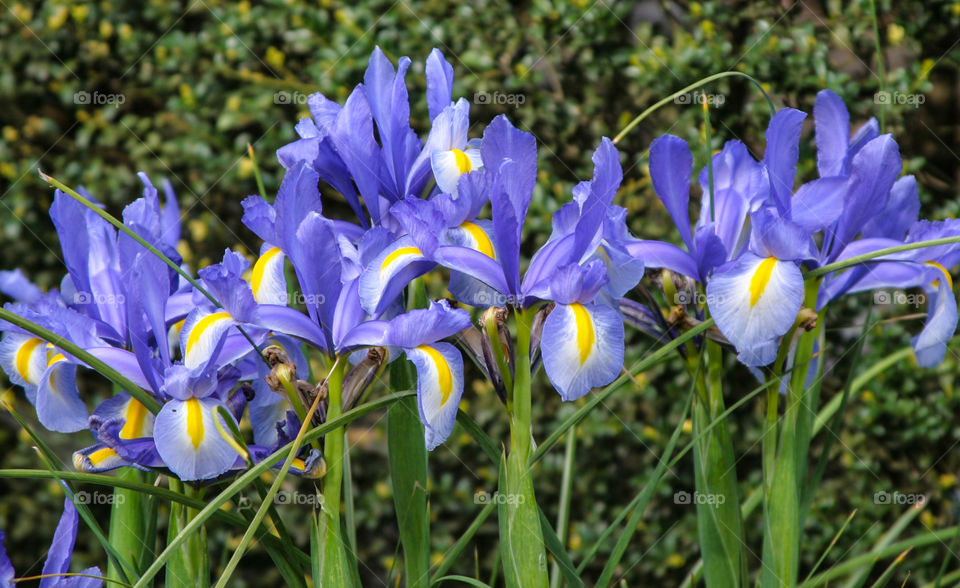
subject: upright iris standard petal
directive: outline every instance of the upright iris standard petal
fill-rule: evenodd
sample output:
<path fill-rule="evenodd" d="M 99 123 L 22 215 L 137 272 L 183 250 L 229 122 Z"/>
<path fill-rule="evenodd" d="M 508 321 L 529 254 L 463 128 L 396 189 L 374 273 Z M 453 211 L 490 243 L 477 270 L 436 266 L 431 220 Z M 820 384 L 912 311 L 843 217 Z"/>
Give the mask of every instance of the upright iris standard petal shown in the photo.
<path fill-rule="evenodd" d="M 695 251 L 690 225 L 688 206 L 689 198 L 689 187 L 693 164 L 692 154 L 686 142 L 678 137 L 670 135 L 664 135 L 654 140 L 650 146 L 650 173 L 654 188 L 656 193 L 667 209 L 689 251 Z"/>
<path fill-rule="evenodd" d="M 739 259 L 717 269 L 706 289 L 708 307 L 722 333 L 737 347 L 740 360 L 748 366 L 758 366 L 770 364 L 775 358 L 777 348 L 776 340 L 791 328 L 803 301 L 804 285 L 801 271 L 795 263 L 771 257 L 762 258 L 747 252 Z"/>
<path fill-rule="evenodd" d="M 451 343 L 435 342 L 404 350 L 408 358 L 416 366 L 418 386 L 418 402 L 421 419 L 425 427 L 425 442 L 428 450 L 432 450 L 445 441 L 453 429 L 459 404 L 463 391 L 463 361 L 459 351 Z"/>
<path fill-rule="evenodd" d="M 806 118 L 806 114 L 798 110 L 786 108 L 776 113 L 769 123 L 766 133 L 767 144 L 764 159 L 769 177 L 770 187 L 775 202 L 778 209 L 782 214 L 790 210 L 790 204 L 799 156 L 799 142 L 803 120 Z"/>
<path fill-rule="evenodd" d="M 817 165 L 820 176 L 824 177 L 844 175 L 849 142 L 850 125 L 848 112 L 841 98 L 832 91 L 826 89 L 818 92 L 814 106 L 815 137 L 817 149 Z"/>
<path fill-rule="evenodd" d="M 284 271 L 284 264 L 285 256 L 279 247 L 273 247 L 265 244 L 261 250 L 260 256 L 253 266 L 250 278 L 251 289 L 255 300 L 258 304 L 286 305 L 288 296 L 287 287 Z"/>
<path fill-rule="evenodd" d="M 453 67 L 449 64 L 438 49 L 434 48 L 426 60 L 425 75 L 426 73 L 428 111 L 431 120 L 435 119 L 444 109 L 451 104 L 454 75 Z"/>
<path fill-rule="evenodd" d="M 156 417 L 154 436 L 157 450 L 165 463 L 180 479 L 185 481 L 214 478 L 226 472 L 238 460 L 238 454 L 217 429 L 214 419 L 221 419 L 221 429 L 229 431 L 216 407 L 223 404 L 215 398 L 193 398 L 185 400 L 172 400 L 166 403 Z"/>
<path fill-rule="evenodd" d="M 602 304 L 574 304 L 557 304 L 545 321 L 541 343 L 541 352 L 545 370 L 551 382 L 565 401 L 575 400 L 587 394 L 591 388 L 608 384 L 616 378 L 622 368 L 624 352 L 624 332 L 623 321 L 619 313 L 614 309 Z"/>

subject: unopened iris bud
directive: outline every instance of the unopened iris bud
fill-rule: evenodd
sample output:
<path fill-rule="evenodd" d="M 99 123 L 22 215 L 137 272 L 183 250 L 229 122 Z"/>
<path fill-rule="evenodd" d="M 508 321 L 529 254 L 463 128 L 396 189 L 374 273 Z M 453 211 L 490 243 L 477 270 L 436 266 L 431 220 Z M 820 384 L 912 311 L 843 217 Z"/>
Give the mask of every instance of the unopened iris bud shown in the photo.
<path fill-rule="evenodd" d="M 540 343 L 545 321 L 557 304 L 551 302 L 538 311 L 534 317 L 531 328 L 530 356 L 531 368 L 534 372 L 537 369 L 540 358 Z"/>
<path fill-rule="evenodd" d="M 512 387 L 513 369 L 513 357 L 512 340 L 506 325 L 507 309 L 502 307 L 490 307 L 481 315 L 481 325 L 483 329 L 482 345 L 484 361 L 491 381 L 501 400 L 505 401 L 507 388 Z"/>
<path fill-rule="evenodd" d="M 385 367 L 388 356 L 387 350 L 382 347 L 373 347 L 368 350 L 366 357 L 362 360 L 346 375 L 343 386 L 342 404 L 345 411 L 352 408 L 380 375 Z"/>

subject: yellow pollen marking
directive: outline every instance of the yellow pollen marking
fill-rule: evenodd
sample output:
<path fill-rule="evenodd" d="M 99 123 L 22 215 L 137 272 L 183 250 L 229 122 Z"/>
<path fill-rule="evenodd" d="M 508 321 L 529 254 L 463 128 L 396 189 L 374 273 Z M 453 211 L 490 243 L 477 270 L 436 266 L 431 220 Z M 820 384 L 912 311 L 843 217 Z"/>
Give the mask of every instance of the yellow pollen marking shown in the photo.
<path fill-rule="evenodd" d="M 291 463 L 292 467 L 299 470 L 306 470 L 306 465 L 303 459 L 295 458 Z"/>
<path fill-rule="evenodd" d="M 106 447 L 92 452 L 88 457 L 91 464 L 96 467 L 108 459 L 117 455 L 113 449 Z"/>
<path fill-rule="evenodd" d="M 193 446 L 197 450 L 204 437 L 204 430 L 202 408 L 199 400 L 195 398 L 189 398 L 185 403 L 187 413 L 186 417 L 187 431 Z"/>
<path fill-rule="evenodd" d="M 191 331 L 188 337 L 185 354 L 189 354 L 193 348 L 200 339 L 205 331 L 217 321 L 223 319 L 229 319 L 230 315 L 226 312 L 217 312 L 206 316 L 198 322 Z"/>
<path fill-rule="evenodd" d="M 144 422 L 146 414 L 146 408 L 137 400 L 131 397 L 126 410 L 126 421 L 119 434 L 120 438 L 125 439 L 134 439 L 143 437 Z"/>
<path fill-rule="evenodd" d="M 750 307 L 756 305 L 767 286 L 772 274 L 772 272 L 777 261 L 776 257 L 768 257 L 761 262 L 751 279 L 749 287 L 750 295 Z"/>
<path fill-rule="evenodd" d="M 952 277 L 947 269 L 941 264 L 935 261 L 926 261 L 925 263 L 941 270 L 945 276 L 949 287 L 952 292 L 953 289 L 953 284 Z M 939 280 L 935 280 L 932 284 L 934 286 L 938 286 Z"/>
<path fill-rule="evenodd" d="M 61 353 L 58 353 L 49 358 L 47 366 L 49 367 L 61 361 L 66 361 L 66 357 Z"/>
<path fill-rule="evenodd" d="M 476 242 L 476 248 L 478 251 L 491 258 L 495 258 L 492 242 L 483 230 L 476 224 L 468 221 L 461 224 L 461 228 L 467 231 Z"/>
<path fill-rule="evenodd" d="M 572 303 L 570 307 L 574 315 L 576 331 L 576 340 L 579 351 L 579 358 L 581 366 L 585 363 L 591 352 L 595 341 L 595 333 L 592 319 L 584 306 L 578 303 Z"/>
<path fill-rule="evenodd" d="M 459 149 L 452 149 L 451 151 L 454 155 L 456 165 L 460 173 L 463 174 L 471 171 L 472 167 L 470 159 L 465 152 Z"/>
<path fill-rule="evenodd" d="M 417 247 L 410 246 L 399 248 L 389 254 L 384 260 L 381 266 L 381 272 L 385 271 L 389 265 L 395 261 L 400 257 L 406 255 L 415 255 L 422 256 L 422 252 Z"/>
<path fill-rule="evenodd" d="M 251 279 L 251 287 L 255 299 L 259 302 L 258 295 L 266 269 L 271 260 L 281 253 L 280 248 L 274 247 L 269 250 L 259 257 L 252 270 Z"/>
<path fill-rule="evenodd" d="M 437 370 L 438 383 L 441 395 L 441 406 L 445 405 L 451 395 L 453 386 L 453 377 L 449 366 L 445 358 L 433 347 L 426 345 L 420 345 L 417 349 L 427 354 L 436 366 Z"/>

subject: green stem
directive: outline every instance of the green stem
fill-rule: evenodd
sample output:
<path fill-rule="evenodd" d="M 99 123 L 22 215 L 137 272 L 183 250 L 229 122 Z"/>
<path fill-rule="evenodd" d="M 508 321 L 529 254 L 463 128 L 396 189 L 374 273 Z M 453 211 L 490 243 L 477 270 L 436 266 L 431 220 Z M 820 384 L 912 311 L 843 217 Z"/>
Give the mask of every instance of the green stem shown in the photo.
<path fill-rule="evenodd" d="M 118 487 L 114 488 L 109 527 L 109 541 L 128 561 L 132 562 L 138 573 L 142 568 L 138 564 L 144 561 L 145 552 L 153 555 L 154 545 L 154 534 L 146 534 L 148 508 L 153 499 L 136 491 Z M 131 468 L 123 468 L 117 473 L 118 478 L 140 482 L 144 482 L 147 474 Z M 126 579 L 117 565 L 112 560 L 108 567 L 107 576 L 113 580 L 122 581 Z"/>
<path fill-rule="evenodd" d="M 915 242 L 876 250 L 872 252 L 848 258 L 844 260 L 831 263 L 803 274 L 805 279 L 814 278 L 854 266 L 885 256 L 908 251 L 943 245 L 960 243 L 960 236 L 956 236 Z M 913 260 L 901 260 L 909 262 Z"/>
<path fill-rule="evenodd" d="M 323 508 L 326 518 L 326 531 L 324 547 L 323 572 L 324 585 L 349 586 L 351 581 L 340 516 L 343 479 L 343 462 L 345 446 L 345 427 L 338 427 L 327 434 L 324 441 L 324 456 L 327 466 L 327 471 L 323 481 Z M 342 387 L 346 369 L 349 364 L 345 361 L 337 361 L 328 377 L 328 397 L 327 420 L 339 418 L 342 413 Z"/>
<path fill-rule="evenodd" d="M 573 472 L 575 462 L 576 442 L 577 436 L 574 430 L 567 435 L 561 485 L 561 489 L 556 528 L 557 535 L 561 542 L 565 543 L 569 521 Z M 555 561 L 551 573 L 550 588 L 559 588 L 561 577 L 559 564 Z"/>
<path fill-rule="evenodd" d="M 508 588 L 547 588 L 548 582 L 545 546 L 529 463 L 532 447 L 531 412 L 532 414 L 530 348 L 532 323 L 538 308 L 534 307 L 515 311 L 517 334 L 514 381 L 508 404 L 511 436 L 509 453 L 500 467 L 500 485 L 499 508 L 501 545 L 501 558 L 503 562 L 505 582 Z"/>
<path fill-rule="evenodd" d="M 872 21 L 874 36 L 879 82 L 879 88 L 881 93 L 886 92 L 885 73 L 885 66 L 879 31 L 878 17 L 878 13 L 875 0 L 870 0 L 870 5 L 872 16 Z M 885 121 L 886 101 L 880 101 L 880 105 L 879 123 L 880 133 L 884 133 L 885 127 Z"/>
<path fill-rule="evenodd" d="M 678 97 L 716 80 L 728 77 L 741 77 L 745 78 L 755 85 L 763 95 L 767 102 L 772 115 L 776 113 L 776 109 L 772 101 L 769 96 L 763 88 L 759 81 L 744 73 L 736 71 L 728 71 L 708 76 L 662 99 L 644 111 L 636 117 L 622 130 L 616 136 L 613 140 L 615 144 L 622 140 L 624 136 L 647 117 L 661 107 L 672 102 Z"/>

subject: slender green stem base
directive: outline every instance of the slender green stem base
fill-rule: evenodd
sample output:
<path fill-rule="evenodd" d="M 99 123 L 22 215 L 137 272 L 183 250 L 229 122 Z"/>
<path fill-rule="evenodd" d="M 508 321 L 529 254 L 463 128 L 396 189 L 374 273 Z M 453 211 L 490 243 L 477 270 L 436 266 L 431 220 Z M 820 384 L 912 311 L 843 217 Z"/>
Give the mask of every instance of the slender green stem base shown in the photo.
<path fill-rule="evenodd" d="M 344 538 L 342 533 L 340 511 L 344 466 L 343 461 L 345 445 L 345 428 L 340 427 L 331 431 L 324 438 L 324 456 L 327 466 L 327 471 L 323 481 L 323 503 L 326 525 L 322 576 L 326 586 L 353 586 L 353 575 L 350 573 Z M 344 376 L 348 362 L 337 361 L 328 377 L 329 390 L 327 414 L 327 420 L 337 419 L 342 413 L 342 391 Z"/>

